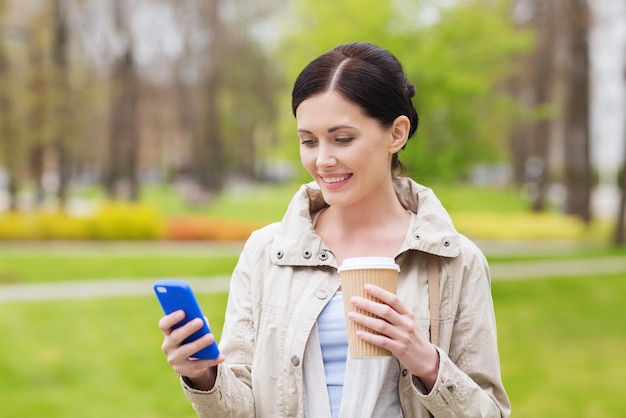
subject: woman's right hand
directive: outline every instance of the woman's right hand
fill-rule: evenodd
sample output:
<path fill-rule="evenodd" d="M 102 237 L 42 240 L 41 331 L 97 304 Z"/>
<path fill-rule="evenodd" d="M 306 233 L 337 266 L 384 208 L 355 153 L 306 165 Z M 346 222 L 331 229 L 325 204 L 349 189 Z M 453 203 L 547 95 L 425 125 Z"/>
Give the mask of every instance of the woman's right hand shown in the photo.
<path fill-rule="evenodd" d="M 179 310 L 163 317 L 159 322 L 159 326 L 164 336 L 164 340 L 162 346 L 162 350 L 167 356 L 167 360 L 177 374 L 187 378 L 195 389 L 206 391 L 211 390 L 215 383 L 217 372 L 217 365 L 221 363 L 226 359 L 221 353 L 217 358 L 212 360 L 190 359 L 192 355 L 201 349 L 207 347 L 215 341 L 214 334 L 207 334 L 195 341 L 181 345 L 182 341 L 198 330 L 202 327 L 202 319 L 196 318 L 178 329 L 173 329 L 173 326 L 185 318 L 185 311 Z"/>

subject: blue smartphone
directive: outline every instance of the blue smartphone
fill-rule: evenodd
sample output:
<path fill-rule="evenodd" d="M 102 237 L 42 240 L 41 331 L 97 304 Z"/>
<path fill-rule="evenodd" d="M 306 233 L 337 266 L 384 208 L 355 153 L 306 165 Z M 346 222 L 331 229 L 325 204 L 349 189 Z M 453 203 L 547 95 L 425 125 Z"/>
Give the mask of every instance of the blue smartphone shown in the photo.
<path fill-rule="evenodd" d="M 174 279 L 163 279 L 155 282 L 153 287 L 157 297 L 165 314 L 169 314 L 177 310 L 183 310 L 186 317 L 172 328 L 179 328 L 195 318 L 200 318 L 203 322 L 203 327 L 182 341 L 182 345 L 196 340 L 204 335 L 211 333 L 209 326 L 192 289 L 186 281 Z M 218 345 L 215 341 L 214 343 L 193 354 L 190 358 L 207 359 L 214 359 L 218 357 L 219 353 Z"/>

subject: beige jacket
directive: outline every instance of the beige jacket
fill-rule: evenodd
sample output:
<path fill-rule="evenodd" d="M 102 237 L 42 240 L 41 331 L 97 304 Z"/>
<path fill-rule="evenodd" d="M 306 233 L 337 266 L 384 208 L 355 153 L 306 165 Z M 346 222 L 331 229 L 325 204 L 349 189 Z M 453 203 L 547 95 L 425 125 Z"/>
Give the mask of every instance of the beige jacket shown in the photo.
<path fill-rule="evenodd" d="M 254 232 L 246 244 L 232 277 L 225 322 L 220 347 L 226 358 L 226 364 L 219 366 L 216 385 L 209 393 L 195 390 L 182 381 L 185 392 L 200 417 L 289 417 L 330 418 L 321 351 L 317 334 L 316 319 L 340 284 L 333 255 L 313 229 L 311 215 L 326 206 L 316 184 L 302 185 L 292 201 L 282 221 Z M 510 405 L 501 380 L 489 271 L 485 258 L 478 248 L 455 230 L 447 213 L 431 190 L 405 178 L 395 180 L 396 192 L 403 206 L 418 215 L 397 259 L 401 261 L 398 294 L 407 305 L 412 307 L 424 335 L 429 335 L 429 314 L 426 258 L 424 252 L 440 255 L 440 291 L 441 297 L 439 342 L 440 368 L 436 384 L 430 393 L 425 393 L 418 379 L 411 376 L 395 358 L 355 360 L 348 356 L 340 418 L 397 416 L 384 411 L 384 389 L 397 384 L 397 392 L 391 391 L 400 403 L 403 417 L 507 417 L 510 413 Z"/>

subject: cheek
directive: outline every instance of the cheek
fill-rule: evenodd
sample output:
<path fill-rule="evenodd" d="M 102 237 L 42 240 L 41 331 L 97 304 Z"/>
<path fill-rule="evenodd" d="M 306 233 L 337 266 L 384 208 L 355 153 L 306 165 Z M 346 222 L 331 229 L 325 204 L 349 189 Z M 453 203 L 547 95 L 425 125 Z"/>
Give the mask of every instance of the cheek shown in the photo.
<path fill-rule="evenodd" d="M 315 157 L 314 153 L 310 150 L 306 148 L 301 148 L 300 151 L 300 158 L 302 166 L 308 171 L 312 171 L 315 166 Z"/>

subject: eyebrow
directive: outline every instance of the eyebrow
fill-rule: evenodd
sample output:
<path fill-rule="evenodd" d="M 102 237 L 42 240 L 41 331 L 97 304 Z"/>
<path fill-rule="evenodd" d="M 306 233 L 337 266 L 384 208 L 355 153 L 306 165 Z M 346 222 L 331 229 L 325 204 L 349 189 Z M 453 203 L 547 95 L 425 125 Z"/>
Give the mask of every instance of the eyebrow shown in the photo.
<path fill-rule="evenodd" d="M 332 133 L 338 130 L 345 129 L 354 129 L 354 127 L 349 125 L 338 125 L 328 129 L 328 133 Z M 297 132 L 300 132 L 309 134 L 313 134 L 312 132 L 305 129 L 298 129 Z"/>

